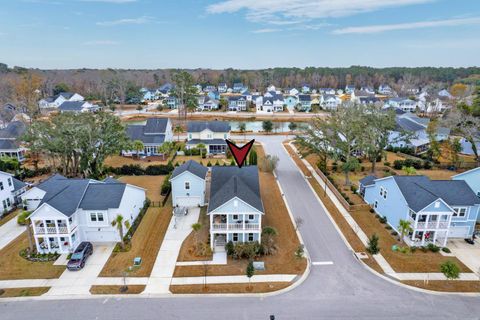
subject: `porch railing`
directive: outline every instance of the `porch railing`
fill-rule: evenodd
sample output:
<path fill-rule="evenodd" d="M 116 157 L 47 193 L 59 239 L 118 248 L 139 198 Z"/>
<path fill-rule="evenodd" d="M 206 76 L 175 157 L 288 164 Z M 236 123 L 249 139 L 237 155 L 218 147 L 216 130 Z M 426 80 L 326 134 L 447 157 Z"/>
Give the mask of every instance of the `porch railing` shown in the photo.
<path fill-rule="evenodd" d="M 448 222 L 421 222 L 417 222 L 416 229 L 447 229 L 448 227 Z M 415 227 L 414 223 L 411 227 Z M 437 228 L 437 223 L 438 223 L 438 227 Z"/>
<path fill-rule="evenodd" d="M 240 223 L 215 223 L 211 226 L 213 230 L 258 230 L 260 229 L 260 225 L 256 223 L 244 223 L 246 224 Z"/>
<path fill-rule="evenodd" d="M 65 226 L 61 226 L 59 227 L 58 228 L 58 233 L 57 230 L 55 227 L 35 227 L 35 233 L 38 234 L 68 234 L 68 228 Z"/>

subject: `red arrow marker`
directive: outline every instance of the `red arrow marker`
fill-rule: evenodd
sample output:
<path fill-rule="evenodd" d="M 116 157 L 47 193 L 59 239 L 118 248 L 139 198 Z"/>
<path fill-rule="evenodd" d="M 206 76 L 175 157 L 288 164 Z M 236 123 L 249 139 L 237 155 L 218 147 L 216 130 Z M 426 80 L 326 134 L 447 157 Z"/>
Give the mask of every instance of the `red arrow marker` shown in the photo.
<path fill-rule="evenodd" d="M 234 143 L 228 140 L 225 140 L 236 162 L 238 167 L 241 168 L 243 165 L 246 159 L 246 157 L 248 153 L 253 145 L 255 140 L 253 139 L 246 144 L 241 147 L 236 146 Z"/>

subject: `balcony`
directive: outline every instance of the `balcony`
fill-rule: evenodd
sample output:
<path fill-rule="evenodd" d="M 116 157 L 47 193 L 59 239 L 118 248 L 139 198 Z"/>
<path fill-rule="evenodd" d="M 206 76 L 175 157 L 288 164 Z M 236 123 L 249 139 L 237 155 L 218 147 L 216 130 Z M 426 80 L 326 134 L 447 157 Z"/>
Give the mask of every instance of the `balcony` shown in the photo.
<path fill-rule="evenodd" d="M 33 229 L 35 230 L 35 234 L 68 234 L 68 227 L 66 226 L 59 226 L 58 229 L 58 233 L 56 227 L 49 227 L 37 226 Z"/>
<path fill-rule="evenodd" d="M 438 221 L 426 222 L 417 222 L 415 226 L 415 221 L 410 217 L 409 216 L 409 220 L 411 224 L 411 227 L 415 229 L 448 229 L 449 227 L 449 223 L 448 221 L 444 221 L 436 222 Z M 438 228 L 437 226 L 438 223 Z"/>
<path fill-rule="evenodd" d="M 240 223 L 215 223 L 213 224 L 212 225 L 212 230 L 217 231 L 228 231 L 249 230 L 259 230 L 261 226 L 257 223 L 244 223 L 246 224 Z"/>

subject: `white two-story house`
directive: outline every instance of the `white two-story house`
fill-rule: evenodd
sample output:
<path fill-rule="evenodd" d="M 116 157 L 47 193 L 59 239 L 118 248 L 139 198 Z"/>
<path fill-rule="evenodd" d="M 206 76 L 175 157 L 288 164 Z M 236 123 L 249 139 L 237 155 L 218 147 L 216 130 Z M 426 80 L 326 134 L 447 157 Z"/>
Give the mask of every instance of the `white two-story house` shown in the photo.
<path fill-rule="evenodd" d="M 84 97 L 77 93 L 67 92 L 63 92 L 53 96 L 43 99 L 42 98 L 39 102 L 39 107 L 42 109 L 47 109 L 58 108 L 63 102 L 68 101 L 83 101 Z"/>
<path fill-rule="evenodd" d="M 69 179 L 57 174 L 27 191 L 21 196 L 29 211 L 33 211 L 30 215 L 36 247 L 39 253 L 48 253 L 52 252 L 63 253 L 72 253 L 81 241 L 89 241 L 93 243 L 110 242 L 119 242 L 120 238 L 117 228 L 110 224 L 119 214 L 132 225 L 144 205 L 146 198 L 144 189 L 109 178 L 104 181 L 99 181 L 87 179 Z M 124 234 L 128 231 L 123 224 Z"/>
<path fill-rule="evenodd" d="M 325 94 L 320 96 L 320 106 L 326 110 L 335 110 L 341 105 L 342 101 L 339 97 L 335 95 Z"/>
<path fill-rule="evenodd" d="M 0 217 L 4 214 L 13 209 L 15 205 L 17 205 L 21 203 L 20 195 L 25 192 L 27 187 L 25 183 L 13 177 L 13 175 L 2 171 L 0 171 L 0 201 L 1 205 L 0 210 Z"/>
<path fill-rule="evenodd" d="M 235 242 L 246 242 L 261 241 L 262 217 L 264 214 L 264 209 L 260 194 L 260 190 L 258 170 L 257 166 L 245 166 L 241 168 L 234 166 L 213 166 L 211 172 L 211 179 L 210 196 L 207 213 L 210 218 L 210 230 L 211 248 L 222 247 L 229 241 Z"/>
<path fill-rule="evenodd" d="M 225 140 L 230 138 L 230 132 L 231 128 L 229 122 L 217 121 L 190 121 L 187 126 L 187 140 L 186 147 L 189 149 L 195 148 L 201 144 L 205 145 L 208 154 L 225 154 L 227 150 L 227 144 Z"/>
<path fill-rule="evenodd" d="M 139 152 L 140 155 L 147 156 L 156 156 L 163 155 L 160 148 L 164 142 L 168 142 L 173 141 L 173 133 L 171 120 L 168 118 L 149 118 L 144 125 L 128 125 L 126 129 L 126 134 L 132 141 L 141 140 L 145 148 Z M 122 154 L 126 156 L 136 154 L 137 150 L 125 150 Z"/>

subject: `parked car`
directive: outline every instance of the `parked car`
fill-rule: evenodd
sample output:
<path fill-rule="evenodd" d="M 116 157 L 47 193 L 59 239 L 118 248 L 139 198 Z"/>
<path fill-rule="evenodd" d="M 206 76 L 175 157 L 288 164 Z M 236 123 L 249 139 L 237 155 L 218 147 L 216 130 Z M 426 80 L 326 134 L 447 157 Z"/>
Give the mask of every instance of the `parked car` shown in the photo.
<path fill-rule="evenodd" d="M 83 268 L 85 265 L 85 263 L 89 256 L 92 255 L 93 251 L 93 245 L 89 242 L 82 242 L 75 250 L 67 264 L 67 266 L 68 270 L 73 271 L 79 270 Z"/>

